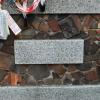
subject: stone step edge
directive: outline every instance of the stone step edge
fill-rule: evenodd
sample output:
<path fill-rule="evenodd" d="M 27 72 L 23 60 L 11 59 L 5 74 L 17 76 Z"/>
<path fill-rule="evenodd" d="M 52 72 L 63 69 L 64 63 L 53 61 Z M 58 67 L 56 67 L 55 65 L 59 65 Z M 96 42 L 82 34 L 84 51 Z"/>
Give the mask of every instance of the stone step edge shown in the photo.
<path fill-rule="evenodd" d="M 33 86 L 29 87 L 31 86 L 23 87 L 1 87 L 0 90 L 0 100 L 100 100 L 100 85 L 89 85 L 73 86 L 69 86 L 65 85 L 67 86 Z"/>

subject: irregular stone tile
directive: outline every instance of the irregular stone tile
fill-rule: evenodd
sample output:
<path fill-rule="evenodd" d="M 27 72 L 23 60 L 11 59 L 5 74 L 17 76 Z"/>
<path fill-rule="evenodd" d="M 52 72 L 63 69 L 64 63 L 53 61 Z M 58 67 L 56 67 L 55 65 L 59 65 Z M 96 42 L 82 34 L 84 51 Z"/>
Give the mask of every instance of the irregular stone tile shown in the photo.
<path fill-rule="evenodd" d="M 13 47 L 14 43 L 14 39 L 15 37 L 13 33 L 11 31 L 11 33 L 8 37 L 6 41 L 3 42 L 3 47 L 2 45 L 1 51 L 12 55 L 14 54 L 14 45 Z"/>
<path fill-rule="evenodd" d="M 0 52 L 0 69 L 9 70 L 10 68 L 14 63 L 13 61 L 14 57 L 13 56 L 3 52 Z"/>
<path fill-rule="evenodd" d="M 82 31 L 81 30 L 80 34 L 74 36 L 70 39 L 85 39 L 85 40 L 90 36 L 88 34 Z"/>
<path fill-rule="evenodd" d="M 37 30 L 44 32 L 49 32 L 49 26 L 46 20 L 45 20 L 40 17 L 37 16 L 31 20 L 32 24 L 32 27 Z"/>
<path fill-rule="evenodd" d="M 28 29 L 24 31 L 22 31 L 19 35 L 19 39 L 33 39 L 34 36 L 38 34 L 39 33 L 35 30 L 31 28 L 29 29 Z"/>
<path fill-rule="evenodd" d="M 91 43 L 91 39 L 86 39 L 84 42 L 84 51 L 85 55 L 91 54 L 92 55 L 96 53 L 99 48 L 99 46 L 92 41 L 94 43 Z M 93 48 L 94 48 L 94 49 L 93 50 Z"/>
<path fill-rule="evenodd" d="M 100 47 L 96 52 L 94 56 L 94 60 L 100 60 Z"/>
<path fill-rule="evenodd" d="M 15 63 L 18 64 L 54 64 L 69 63 L 69 64 L 72 63 L 83 63 L 83 59 L 84 47 L 84 40 L 78 39 L 80 40 L 15 40 L 14 44 L 15 48 Z"/>
<path fill-rule="evenodd" d="M 56 19 L 52 19 L 48 21 L 48 23 L 50 27 L 53 32 L 61 32 L 61 30 L 57 20 Z"/>
<path fill-rule="evenodd" d="M 71 84 L 76 85 L 82 84 L 84 82 L 82 82 L 84 77 L 83 73 L 79 70 L 76 69 L 75 71 L 69 71 L 71 72 L 67 71 L 66 71 L 62 79 L 63 83 L 66 84 L 70 84 L 71 86 Z M 70 82 L 71 83 L 69 83 L 69 82 Z M 85 84 L 86 83 L 84 83 L 84 84 Z"/>
<path fill-rule="evenodd" d="M 49 70 L 53 71 L 55 73 L 60 76 L 64 75 L 64 74 L 66 71 L 65 67 L 63 66 L 65 65 L 59 64 L 50 64 L 52 65 L 48 65 Z"/>
<path fill-rule="evenodd" d="M 88 32 L 88 29 L 92 27 L 90 27 L 91 25 L 93 20 L 94 20 L 92 16 L 88 15 L 86 16 L 85 16 L 82 22 L 82 29 L 84 32 Z"/>
<path fill-rule="evenodd" d="M 44 78 L 49 76 L 49 70 L 47 66 L 48 65 L 30 65 L 28 68 L 29 75 L 30 74 L 34 76 L 36 80 L 40 80 Z"/>
<path fill-rule="evenodd" d="M 92 70 L 87 71 L 84 73 L 87 80 L 89 81 L 98 80 L 97 69 L 95 68 L 90 69 Z"/>
<path fill-rule="evenodd" d="M 40 28 L 37 30 L 44 32 L 48 32 L 49 30 L 49 26 L 47 22 L 41 22 L 38 28 Z"/>
<path fill-rule="evenodd" d="M 7 73 L 7 71 L 5 70 L 0 69 L 0 81 L 2 81 L 6 75 Z"/>
<path fill-rule="evenodd" d="M 77 70 L 76 65 L 68 65 L 67 70 L 68 72 L 72 72 L 76 70 Z"/>
<path fill-rule="evenodd" d="M 16 70 L 18 74 L 19 72 L 27 82 L 28 77 L 27 79 L 27 74 L 30 75 L 31 75 L 37 80 L 42 80 L 44 78 L 49 76 L 49 70 L 47 66 L 48 65 L 17 65 L 16 69 L 18 70 Z M 27 85 L 27 84 L 28 83 L 24 84 Z"/>
<path fill-rule="evenodd" d="M 72 18 L 76 27 L 78 30 L 79 32 L 81 29 L 81 20 L 79 16 L 77 15 L 73 15 Z"/>
<path fill-rule="evenodd" d="M 81 71 L 77 70 L 72 72 L 71 73 L 73 79 L 74 77 L 74 80 L 78 80 L 81 81 L 79 80 L 83 77 L 83 73 Z"/>
<path fill-rule="evenodd" d="M 63 19 L 59 21 L 60 26 L 64 35 L 64 37 L 68 39 L 73 37 L 81 33 L 80 32 L 79 30 L 81 29 L 78 29 L 78 27 L 76 25 L 75 19 L 73 19 L 73 16 L 69 15 L 70 16 L 66 17 Z M 78 22 L 77 21 L 77 23 L 78 23 Z"/>
<path fill-rule="evenodd" d="M 92 61 L 88 61 L 90 62 L 85 62 L 82 64 L 77 65 L 77 68 L 81 71 L 86 71 L 90 70 L 93 66 L 93 65 Z"/>
<path fill-rule="evenodd" d="M 96 68 L 97 68 L 97 72 L 99 80 L 100 80 L 100 65 L 97 65 Z"/>
<path fill-rule="evenodd" d="M 58 32 L 60 33 L 54 34 L 54 32 L 52 36 L 49 36 L 51 40 L 52 39 L 64 39 L 64 36 L 62 32 Z"/>
<path fill-rule="evenodd" d="M 49 35 L 45 32 L 39 32 L 38 34 L 33 37 L 33 39 L 37 40 L 44 39 L 49 39 Z"/>

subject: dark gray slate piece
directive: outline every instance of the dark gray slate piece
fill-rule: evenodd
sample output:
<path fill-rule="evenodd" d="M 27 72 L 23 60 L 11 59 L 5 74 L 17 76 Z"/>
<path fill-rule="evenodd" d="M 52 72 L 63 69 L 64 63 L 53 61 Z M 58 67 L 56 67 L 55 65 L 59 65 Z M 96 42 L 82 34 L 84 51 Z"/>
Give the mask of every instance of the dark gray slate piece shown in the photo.
<path fill-rule="evenodd" d="M 65 40 L 15 40 L 14 44 L 15 54 L 15 64 L 62 64 L 62 63 L 64 64 L 83 63 L 84 46 L 84 40 L 80 39 L 75 39 L 69 40 L 63 39 Z"/>

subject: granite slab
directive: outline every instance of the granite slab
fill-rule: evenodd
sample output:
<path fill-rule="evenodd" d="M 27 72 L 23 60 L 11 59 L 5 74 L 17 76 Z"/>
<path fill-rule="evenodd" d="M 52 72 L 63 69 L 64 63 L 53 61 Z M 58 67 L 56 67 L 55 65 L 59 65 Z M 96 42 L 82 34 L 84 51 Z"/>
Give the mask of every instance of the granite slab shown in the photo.
<path fill-rule="evenodd" d="M 68 40 L 65 39 L 61 40 L 15 40 L 14 44 L 15 56 L 15 64 L 71 64 L 75 63 L 73 64 L 83 63 L 84 47 L 84 40 L 80 39 L 76 39 Z"/>
<path fill-rule="evenodd" d="M 49 86 L 31 87 L 0 87 L 0 100 L 100 100 L 100 85 L 95 85 L 91 86 L 58 86 L 60 87 L 56 86 L 51 86 L 47 87 Z"/>
<path fill-rule="evenodd" d="M 47 10 L 43 13 L 90 13 L 88 14 L 92 13 L 96 13 L 97 14 L 98 13 L 99 15 L 100 11 L 100 0 L 47 0 L 46 9 Z M 3 7 L 3 9 L 7 9 L 11 14 L 18 14 L 21 13 L 17 10 L 19 9 L 14 9 L 14 7 L 12 8 L 8 5 L 6 5 L 6 2 Z M 39 8 L 37 8 L 37 10 L 33 13 L 39 13 L 40 15 L 41 11 L 40 13 Z M 30 4 L 31 4 L 33 0 L 30 0 Z"/>

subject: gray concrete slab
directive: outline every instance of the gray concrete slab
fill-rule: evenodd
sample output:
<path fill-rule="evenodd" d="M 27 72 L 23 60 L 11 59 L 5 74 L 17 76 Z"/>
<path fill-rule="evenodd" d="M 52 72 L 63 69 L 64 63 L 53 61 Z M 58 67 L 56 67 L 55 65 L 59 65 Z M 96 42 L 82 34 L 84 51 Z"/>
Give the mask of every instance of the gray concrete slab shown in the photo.
<path fill-rule="evenodd" d="M 47 0 L 47 4 L 45 13 L 100 13 L 100 0 Z M 8 6 L 10 5 L 4 5 L 3 8 L 9 10 L 9 12 L 12 14 L 16 14 L 20 12 L 16 11 L 17 10 Z M 39 12 L 38 8 L 35 12 L 36 13 L 42 13 L 40 12 Z M 30 0 L 30 2 L 31 4 L 33 0 Z"/>
<path fill-rule="evenodd" d="M 80 39 L 65 40 L 65 39 L 63 40 L 15 40 L 14 44 L 15 52 L 15 64 L 63 64 L 61 63 L 66 64 L 70 64 L 83 63 L 84 44 L 84 40 Z"/>
<path fill-rule="evenodd" d="M 0 90 L 0 100 L 100 100 L 100 85 L 96 85 L 92 86 L 49 86 L 45 87 L 47 86 L 35 87 L 1 87 Z"/>

